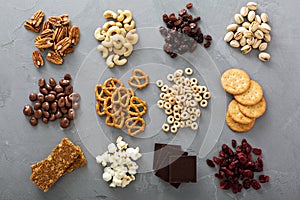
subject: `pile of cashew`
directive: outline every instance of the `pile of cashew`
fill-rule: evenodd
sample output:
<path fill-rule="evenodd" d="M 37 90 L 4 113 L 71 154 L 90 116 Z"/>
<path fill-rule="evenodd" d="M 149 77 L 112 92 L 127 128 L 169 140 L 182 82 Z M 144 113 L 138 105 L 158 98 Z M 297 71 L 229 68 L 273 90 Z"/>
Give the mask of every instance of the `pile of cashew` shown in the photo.
<path fill-rule="evenodd" d="M 112 68 L 116 65 L 121 67 L 127 63 L 127 59 L 131 54 L 133 50 L 133 46 L 138 42 L 139 38 L 135 28 L 135 22 L 132 18 L 132 13 L 128 10 L 118 10 L 118 14 L 110 10 L 104 11 L 103 17 L 107 19 L 113 19 L 113 20 L 106 22 L 103 26 L 96 29 L 94 35 L 95 38 L 99 41 L 101 41 L 101 43 L 97 48 L 99 52 L 102 52 L 102 57 L 106 59 L 106 63 L 108 67 Z"/>

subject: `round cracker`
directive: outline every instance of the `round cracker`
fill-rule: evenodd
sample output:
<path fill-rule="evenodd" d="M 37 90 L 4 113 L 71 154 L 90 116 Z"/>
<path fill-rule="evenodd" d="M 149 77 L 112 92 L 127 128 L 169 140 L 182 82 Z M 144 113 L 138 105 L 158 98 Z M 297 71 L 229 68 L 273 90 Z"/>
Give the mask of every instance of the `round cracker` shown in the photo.
<path fill-rule="evenodd" d="M 261 101 L 256 104 L 252 106 L 245 106 L 241 104 L 238 104 L 240 111 L 246 116 L 252 118 L 257 118 L 261 116 L 265 113 L 266 109 L 266 102 L 264 98 L 264 96 Z"/>
<path fill-rule="evenodd" d="M 238 103 L 236 100 L 232 100 L 229 105 L 228 108 L 228 112 L 233 120 L 241 124 L 248 124 L 252 123 L 254 119 L 253 118 L 249 118 L 242 113 L 239 108 Z"/>
<path fill-rule="evenodd" d="M 226 118 L 226 122 L 228 126 L 232 131 L 241 133 L 243 132 L 247 132 L 252 129 L 255 123 L 255 120 L 253 120 L 253 122 L 249 124 L 242 124 L 238 123 L 233 120 L 228 112 L 227 111 Z"/>
<path fill-rule="evenodd" d="M 244 93 L 250 86 L 250 78 L 248 74 L 244 71 L 240 69 L 234 68 L 233 68 L 224 72 L 221 77 L 221 82 L 222 86 L 226 92 L 227 92 L 234 95 Z"/>
<path fill-rule="evenodd" d="M 250 83 L 251 83 L 249 89 L 244 92 L 244 93 L 236 95 L 234 95 L 234 97 L 240 104 L 248 106 L 254 105 L 261 101 L 261 100 L 263 97 L 263 91 L 261 86 L 260 85 L 260 84 L 253 80 L 251 80 Z"/>

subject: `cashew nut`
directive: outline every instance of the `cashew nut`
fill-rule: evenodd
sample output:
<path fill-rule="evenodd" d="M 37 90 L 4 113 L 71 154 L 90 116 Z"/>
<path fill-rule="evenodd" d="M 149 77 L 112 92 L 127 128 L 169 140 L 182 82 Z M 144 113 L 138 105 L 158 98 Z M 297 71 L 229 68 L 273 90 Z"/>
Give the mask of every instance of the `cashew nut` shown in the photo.
<path fill-rule="evenodd" d="M 136 29 L 132 29 L 134 30 L 131 30 L 127 33 L 126 38 L 129 43 L 133 44 L 133 45 L 137 43 L 139 38 L 138 34 L 136 33 Z"/>
<path fill-rule="evenodd" d="M 135 28 L 135 21 L 133 20 L 129 23 L 131 24 L 125 24 L 124 27 L 126 31 L 129 31 Z"/>
<path fill-rule="evenodd" d="M 124 35 L 124 39 L 126 37 L 126 33 L 127 33 L 125 29 L 124 28 L 120 28 L 120 33 L 123 37 Z"/>
<path fill-rule="evenodd" d="M 115 34 L 120 34 L 120 28 L 116 26 L 113 26 L 109 28 L 107 32 L 107 37 L 110 38 L 110 36 L 114 35 Z"/>
<path fill-rule="evenodd" d="M 116 25 L 116 22 L 112 21 L 109 21 L 105 23 L 102 28 L 103 28 L 104 31 L 108 31 L 110 27 L 112 27 Z"/>
<path fill-rule="evenodd" d="M 123 24 L 125 24 L 129 23 L 132 19 L 132 15 L 131 11 L 127 10 L 124 10 L 123 15 L 125 15 L 126 18 L 123 20 Z"/>
<path fill-rule="evenodd" d="M 125 39 L 122 35 L 118 34 L 114 34 L 116 35 L 111 36 L 111 41 L 112 39 L 114 48 L 119 49 L 121 49 L 122 48 L 124 43 L 125 43 Z"/>
<path fill-rule="evenodd" d="M 116 19 L 117 18 L 117 14 L 114 12 L 110 10 L 108 10 L 104 12 L 103 17 L 107 19 L 107 18 L 111 18 Z"/>
<path fill-rule="evenodd" d="M 127 59 L 125 58 L 124 58 L 120 60 L 119 61 L 120 56 L 118 55 L 114 55 L 113 60 L 113 61 L 116 65 L 121 66 L 125 65 L 127 63 Z"/>
<path fill-rule="evenodd" d="M 123 47 L 119 49 L 113 48 L 114 53 L 115 53 L 120 56 L 123 55 L 124 55 L 125 51 L 126 53 L 126 49 L 123 45 Z"/>
<path fill-rule="evenodd" d="M 102 28 L 97 28 L 94 33 L 95 40 L 96 39 L 100 41 L 101 41 L 105 39 L 105 37 L 102 33 Z"/>
<path fill-rule="evenodd" d="M 113 61 L 115 55 L 113 54 L 111 55 L 107 58 L 106 63 L 109 68 L 113 68 L 115 65 L 115 63 Z"/>
<path fill-rule="evenodd" d="M 124 25 L 120 22 L 116 22 L 115 26 L 119 27 L 120 28 L 124 27 L 122 26 Z"/>
<path fill-rule="evenodd" d="M 125 17 L 122 10 L 119 10 L 117 11 L 119 15 L 117 18 L 117 21 L 120 22 L 122 22 L 123 21 Z"/>
<path fill-rule="evenodd" d="M 100 52 L 102 52 L 102 57 L 104 58 L 108 57 L 108 49 L 102 45 L 98 45 L 97 50 Z"/>
<path fill-rule="evenodd" d="M 102 41 L 101 45 L 102 44 L 104 47 L 108 48 L 113 47 L 113 43 L 112 40 L 107 40 L 109 41 L 106 40 Z"/>
<path fill-rule="evenodd" d="M 133 45 L 130 43 L 125 43 L 124 46 L 126 49 L 126 53 L 125 51 L 123 55 L 126 57 L 130 56 L 133 50 Z"/>

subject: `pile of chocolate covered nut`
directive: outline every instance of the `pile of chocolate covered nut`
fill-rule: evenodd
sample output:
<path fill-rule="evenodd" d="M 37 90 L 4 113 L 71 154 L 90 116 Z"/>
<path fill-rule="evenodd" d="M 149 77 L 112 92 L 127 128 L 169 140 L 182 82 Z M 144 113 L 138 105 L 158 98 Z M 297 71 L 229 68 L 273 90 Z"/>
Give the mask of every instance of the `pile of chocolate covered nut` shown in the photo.
<path fill-rule="evenodd" d="M 258 8 L 258 4 L 254 2 L 249 2 L 246 6 L 241 8 L 240 14 L 235 14 L 234 19 L 237 24 L 231 24 L 227 26 L 227 32 L 224 38 L 224 41 L 230 44 L 231 47 L 236 48 L 241 48 L 241 54 L 248 54 L 253 49 L 257 49 L 262 52 L 257 56 L 261 61 L 265 62 L 269 61 L 271 57 L 270 54 L 265 52 L 268 46 L 268 44 L 271 40 L 270 31 L 271 33 L 271 28 L 268 23 L 269 19 L 267 14 L 263 12 L 260 16 L 255 12 Z"/>
<path fill-rule="evenodd" d="M 127 62 L 127 58 L 131 55 L 133 50 L 133 46 L 138 42 L 139 37 L 136 31 L 135 26 L 135 21 L 133 20 L 131 11 L 127 10 L 118 10 L 118 14 L 110 10 L 104 11 L 103 17 L 107 19 L 112 19 L 104 24 L 103 26 L 96 29 L 94 33 L 94 38 L 102 42 L 97 48 L 99 52 L 102 52 L 102 57 L 106 59 L 106 63 L 109 68 L 113 68 L 115 65 L 120 66 L 124 66 Z"/>
<path fill-rule="evenodd" d="M 75 110 L 79 109 L 80 105 L 79 106 L 80 95 L 77 93 L 73 93 L 73 87 L 71 84 L 71 74 L 66 74 L 63 79 L 60 80 L 58 85 L 54 78 L 50 78 L 47 84 L 44 78 L 39 79 L 38 83 L 39 87 L 39 93 L 30 93 L 29 97 L 30 101 L 35 102 L 33 107 L 29 105 L 24 106 L 23 112 L 25 116 L 29 116 L 31 117 L 29 121 L 32 126 L 36 126 L 38 123 L 38 119 L 41 119 L 43 123 L 48 124 L 49 121 L 55 121 L 56 119 L 60 119 L 60 126 L 63 128 L 67 128 L 70 124 L 70 120 L 73 120 L 75 117 Z"/>

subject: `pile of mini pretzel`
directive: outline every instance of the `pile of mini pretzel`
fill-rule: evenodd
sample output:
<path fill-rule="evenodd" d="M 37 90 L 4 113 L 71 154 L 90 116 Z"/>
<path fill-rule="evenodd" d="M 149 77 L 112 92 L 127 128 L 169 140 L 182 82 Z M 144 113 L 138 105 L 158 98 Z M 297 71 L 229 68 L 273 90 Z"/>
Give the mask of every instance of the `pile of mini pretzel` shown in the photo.
<path fill-rule="evenodd" d="M 126 128 L 129 136 L 134 136 L 144 131 L 145 127 L 145 122 L 142 117 L 146 114 L 147 110 L 147 106 L 145 101 L 135 95 L 134 91 L 130 88 L 126 88 L 122 82 L 118 79 L 114 78 L 109 78 L 102 84 L 98 84 L 95 86 L 96 108 L 97 114 L 102 117 L 102 116 L 106 116 L 105 122 L 107 126 L 114 127 L 120 129 Z M 145 87 L 149 84 L 146 78 L 146 82 L 141 86 Z"/>

